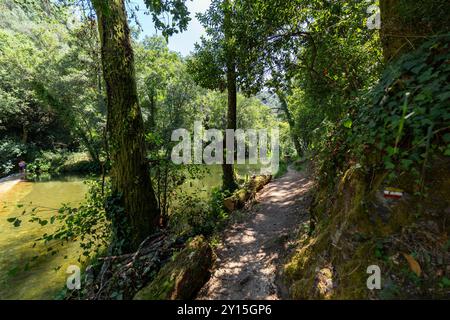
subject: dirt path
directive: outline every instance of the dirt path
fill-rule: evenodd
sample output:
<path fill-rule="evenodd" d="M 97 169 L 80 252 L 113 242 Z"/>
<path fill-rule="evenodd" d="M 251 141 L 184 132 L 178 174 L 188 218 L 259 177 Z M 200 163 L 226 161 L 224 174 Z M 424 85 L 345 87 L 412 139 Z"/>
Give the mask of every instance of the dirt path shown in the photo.
<path fill-rule="evenodd" d="M 21 181 L 20 179 L 20 175 L 18 174 L 14 174 L 16 175 L 11 175 L 7 177 L 0 179 L 0 201 L 1 199 L 2 194 L 6 194 L 12 187 Z"/>
<path fill-rule="evenodd" d="M 289 243 L 297 237 L 299 225 L 308 219 L 306 211 L 309 199 L 308 192 L 313 184 L 306 171 L 298 172 L 290 168 L 282 178 L 273 181 L 264 187 L 262 191 L 256 197 L 257 203 L 243 219 L 243 221 L 235 223 L 226 230 L 223 237 L 222 243 L 216 251 L 217 259 L 210 279 L 201 290 L 197 299 L 233 299 L 244 300 L 248 299 L 269 300 L 287 298 L 287 293 L 278 279 L 279 273 L 284 259 L 289 252 Z"/>

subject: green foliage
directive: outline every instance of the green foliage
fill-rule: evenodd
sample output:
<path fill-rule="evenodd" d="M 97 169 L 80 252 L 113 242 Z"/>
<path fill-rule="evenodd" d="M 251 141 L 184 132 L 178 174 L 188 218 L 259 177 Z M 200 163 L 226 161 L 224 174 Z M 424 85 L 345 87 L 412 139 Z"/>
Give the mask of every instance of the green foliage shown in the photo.
<path fill-rule="evenodd" d="M 78 174 L 98 173 L 100 169 L 97 162 L 92 161 L 89 155 L 83 152 L 75 153 L 64 150 L 58 150 L 54 151 L 42 151 L 34 156 L 34 160 L 27 165 L 27 173 L 34 177 L 41 175 L 56 175 L 64 173 L 80 173 Z"/>
<path fill-rule="evenodd" d="M 361 161 L 369 162 L 381 154 L 385 169 L 391 173 L 392 179 L 402 172 L 410 172 L 415 173 L 418 179 L 432 154 L 450 155 L 450 144 L 449 133 L 450 112 L 448 107 L 450 103 L 450 88 L 448 81 L 450 74 L 450 67 L 447 62 L 450 58 L 449 47 L 449 36 L 445 36 L 425 42 L 420 49 L 409 54 L 404 55 L 397 61 L 389 66 L 379 85 L 369 92 L 358 104 L 370 103 L 372 107 L 359 107 L 353 118 L 354 129 L 347 129 L 347 144 Z"/>
<path fill-rule="evenodd" d="M 286 96 L 291 116 L 283 115 L 291 127 L 290 137 L 294 140 L 299 140 L 302 150 L 318 148 L 331 123 L 340 120 L 347 112 L 347 101 L 356 97 L 360 91 L 370 86 L 377 79 L 380 69 L 381 46 L 377 34 L 365 27 L 367 3 L 355 1 L 345 1 L 327 2 L 311 0 L 285 1 L 233 1 L 232 5 L 227 1 L 216 0 L 212 4 L 207 12 L 199 17 L 207 31 L 207 35 L 196 48 L 194 55 L 188 62 L 188 69 L 193 75 L 194 80 L 205 88 L 224 90 L 226 82 L 225 76 L 227 59 L 230 53 L 237 68 L 239 88 L 245 93 L 255 93 L 265 87 Z"/>
<path fill-rule="evenodd" d="M 434 156 L 450 156 L 449 119 L 450 88 L 448 81 L 450 70 L 447 62 L 450 58 L 448 41 L 450 36 L 446 35 L 428 40 L 418 49 L 408 54 L 403 55 L 396 61 L 388 66 L 379 84 L 348 103 L 348 113 L 339 123 L 331 125 L 320 149 L 321 180 L 333 186 L 335 177 L 347 169 L 349 163 L 355 162 L 367 172 L 385 170 L 388 174 L 388 181 L 395 181 L 405 172 L 416 176 L 415 185 L 411 188 L 418 192 L 424 192 L 424 175 L 428 165 Z"/>
<path fill-rule="evenodd" d="M 274 178 L 278 178 L 283 176 L 288 170 L 288 163 L 285 161 L 281 160 L 279 164 L 279 168 L 277 172 L 274 176 Z"/>
<path fill-rule="evenodd" d="M 46 219 L 42 219 L 39 213 L 40 208 L 36 207 L 29 210 L 24 210 L 20 216 L 8 218 L 8 222 L 12 223 L 16 227 L 20 227 L 22 220 L 27 219 L 31 222 L 44 226 L 48 224 L 55 225 L 55 229 L 52 232 L 43 234 L 40 238 L 36 239 L 35 246 L 39 241 L 47 245 L 47 253 L 53 255 L 57 253 L 60 248 L 69 242 L 78 242 L 81 249 L 81 253 L 78 259 L 79 262 L 83 262 L 92 257 L 97 255 L 110 245 L 112 232 L 111 227 L 111 218 L 106 216 L 105 205 L 105 199 L 109 196 L 110 192 L 109 185 L 103 185 L 98 181 L 93 180 L 85 182 L 90 186 L 84 202 L 80 206 L 76 208 L 65 205 L 55 211 L 55 214 Z"/>
<path fill-rule="evenodd" d="M 296 131 L 306 148 L 317 150 L 321 149 L 327 135 L 333 135 L 330 131 L 334 125 L 342 120 L 342 125 L 348 129 L 353 125 L 352 119 L 348 118 L 349 102 L 353 101 L 360 93 L 370 87 L 378 78 L 380 71 L 381 46 L 377 34 L 365 27 L 367 3 L 355 1 L 350 2 L 346 1 L 332 2 L 308 1 L 311 6 L 303 6 L 304 19 L 313 21 L 308 25 L 307 31 L 309 35 L 305 40 L 304 49 L 298 58 L 303 64 L 288 69 L 293 78 L 293 89 L 289 100 L 296 123 Z"/>
<path fill-rule="evenodd" d="M 144 0 L 147 7 L 151 12 L 153 20 L 155 27 L 162 31 L 163 35 L 167 38 L 167 37 L 179 32 L 185 31 L 187 29 L 189 21 L 191 20 L 189 16 L 189 12 L 185 4 L 186 0 L 164 0 L 166 1 L 158 0 Z M 166 17 L 171 16 L 170 22 L 169 24 Z"/>
<path fill-rule="evenodd" d="M 94 162 L 88 154 L 84 152 L 76 152 L 72 153 L 68 153 L 65 161 L 62 166 L 57 169 L 61 173 L 66 173 L 87 174 L 96 174 L 100 173 L 102 169 L 97 162 Z M 108 163 L 104 163 L 105 169 L 108 169 Z"/>
<path fill-rule="evenodd" d="M 96 26 L 89 22 L 83 23 L 78 19 L 74 19 L 70 29 L 65 23 L 68 17 L 67 10 L 52 3 L 45 5 L 38 1 L 0 3 L 1 14 L 0 35 L 0 131 L 2 136 L 21 141 L 30 148 L 26 151 L 41 150 L 46 151 L 56 148 L 88 150 L 93 161 L 100 162 L 105 117 L 99 72 L 100 67 L 99 52 Z M 36 154 L 28 153 L 25 158 L 32 160 Z"/>
<path fill-rule="evenodd" d="M 444 0 L 424 1 L 412 1 L 403 0 L 399 1 L 397 9 L 399 13 L 397 22 L 395 23 L 404 25 L 406 30 L 414 30 L 417 35 L 429 34 L 434 35 L 438 35 L 444 33 L 449 32 L 450 21 L 450 17 L 448 14 L 448 1 Z M 421 29 L 417 30 L 417 26 L 421 26 Z"/>
<path fill-rule="evenodd" d="M 194 56 L 189 58 L 187 62 L 188 69 L 192 75 L 194 80 L 202 87 L 212 90 L 224 91 L 226 88 L 226 84 L 225 73 L 222 60 L 221 62 L 213 43 L 205 39 L 202 39 L 202 45 L 196 44 L 196 52 Z"/>
<path fill-rule="evenodd" d="M 208 199 L 204 199 L 199 197 L 193 193 L 182 192 L 177 198 L 177 203 L 171 216 L 169 225 L 175 233 L 179 234 L 192 236 L 201 234 L 206 236 L 210 236 L 215 232 L 221 229 L 228 218 L 228 214 L 223 205 L 223 200 L 229 195 L 228 191 L 224 192 L 219 188 L 215 188 L 211 193 L 211 197 Z"/>
<path fill-rule="evenodd" d="M 109 194 L 104 200 L 104 208 L 106 215 L 106 220 L 110 222 L 111 230 L 111 238 L 108 243 L 109 247 L 109 252 L 112 254 L 118 255 L 130 252 L 132 238 L 129 217 L 121 204 L 121 194 L 113 195 Z"/>
<path fill-rule="evenodd" d="M 450 279 L 446 277 L 443 277 L 441 280 L 440 286 L 444 288 L 449 288 L 450 286 Z"/>
<path fill-rule="evenodd" d="M 67 158 L 67 154 L 62 151 L 58 152 L 44 151 L 37 156 L 33 162 L 27 165 L 27 172 L 33 175 L 44 174 L 58 174 L 60 168 L 65 162 Z"/>
<path fill-rule="evenodd" d="M 6 175 L 12 173 L 17 166 L 17 163 L 20 157 L 24 156 L 27 150 L 27 146 L 19 142 L 15 141 L 11 139 L 2 139 L 0 142 L 0 176 Z"/>
<path fill-rule="evenodd" d="M 240 89 L 247 94 L 255 94 L 261 89 L 264 83 L 264 67 L 260 64 L 255 64 L 254 55 L 254 37 L 261 28 L 254 28 L 248 33 L 250 24 L 255 21 L 255 17 L 245 1 L 213 0 L 207 12 L 198 15 L 199 20 L 206 30 L 206 35 L 201 38 L 201 42 L 196 44 L 194 55 L 188 61 L 188 69 L 197 83 L 206 89 L 225 91 L 227 84 L 227 69 L 235 68 L 237 73 L 236 81 Z"/>

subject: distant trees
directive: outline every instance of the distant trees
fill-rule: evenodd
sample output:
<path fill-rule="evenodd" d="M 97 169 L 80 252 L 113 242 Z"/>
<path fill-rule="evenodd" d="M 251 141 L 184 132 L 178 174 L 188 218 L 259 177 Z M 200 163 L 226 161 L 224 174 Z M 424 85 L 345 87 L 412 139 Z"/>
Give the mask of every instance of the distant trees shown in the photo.
<path fill-rule="evenodd" d="M 237 55 L 235 43 L 234 28 L 235 19 L 234 12 L 234 1 L 230 0 L 214 0 L 206 14 L 200 15 L 200 20 L 207 31 L 207 37 L 202 39 L 201 44 L 197 44 L 194 56 L 190 62 L 190 71 L 199 84 L 208 89 L 224 91 L 226 88 L 228 96 L 228 104 L 226 129 L 236 130 L 237 124 Z M 223 164 L 223 188 L 230 191 L 234 191 L 237 187 L 236 179 L 233 164 Z"/>
<path fill-rule="evenodd" d="M 238 0 L 214 0 L 206 13 L 199 15 L 200 20 L 204 26 L 207 34 L 196 47 L 196 51 L 189 62 L 189 69 L 197 83 L 205 88 L 227 92 L 228 98 L 227 121 L 225 129 L 237 129 L 237 92 L 241 91 L 246 94 L 255 93 L 262 89 L 264 74 L 264 68 L 259 64 L 255 64 L 252 45 L 255 35 L 262 26 L 255 25 L 254 11 L 247 11 L 249 2 Z M 232 191 L 237 188 L 236 179 L 233 164 L 223 164 L 223 188 Z"/>
<path fill-rule="evenodd" d="M 87 150 L 93 160 L 99 165 L 102 149 L 102 133 L 104 126 L 105 107 L 101 90 L 102 80 L 98 73 L 101 65 L 97 48 L 96 32 L 89 21 L 85 23 L 76 22 L 69 28 L 63 22 L 67 16 L 67 11 L 53 4 L 48 7 L 39 2 L 1 2 L 0 42 L 0 135 L 23 145 L 22 155 L 31 160 L 42 150 Z M 12 158 L 8 161 L 16 161 Z"/>

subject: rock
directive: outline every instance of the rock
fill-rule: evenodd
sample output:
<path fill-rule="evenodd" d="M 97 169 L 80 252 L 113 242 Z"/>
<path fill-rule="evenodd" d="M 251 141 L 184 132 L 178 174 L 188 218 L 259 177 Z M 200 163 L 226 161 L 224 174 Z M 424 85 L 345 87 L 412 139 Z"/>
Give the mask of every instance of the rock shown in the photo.
<path fill-rule="evenodd" d="M 251 279 L 249 275 L 243 278 L 243 279 L 239 281 L 239 284 L 242 286 L 246 285 L 250 280 Z"/>
<path fill-rule="evenodd" d="M 198 236 L 191 241 L 181 252 L 174 256 L 173 260 L 164 265 L 155 278 L 151 283 L 142 289 L 135 295 L 134 300 L 183 300 L 192 299 L 195 295 L 207 281 L 210 276 L 209 270 L 212 266 L 213 260 L 212 250 L 210 246 L 203 236 Z"/>
<path fill-rule="evenodd" d="M 388 223 L 390 218 L 392 214 L 392 208 L 398 200 L 386 199 L 384 196 L 383 190 L 378 190 L 375 196 L 375 200 L 370 203 L 369 218 L 372 223 L 376 223 L 378 216 L 384 223 Z"/>
<path fill-rule="evenodd" d="M 333 273 L 331 269 L 329 268 L 322 268 L 316 275 L 316 288 L 317 292 L 321 298 L 326 299 L 330 299 L 333 294 L 334 289 L 333 278 Z"/>
<path fill-rule="evenodd" d="M 231 212 L 237 209 L 240 209 L 245 206 L 245 203 L 250 199 L 268 183 L 271 181 L 272 176 L 268 175 L 258 176 L 252 177 L 250 181 L 241 189 L 234 192 L 233 195 L 225 199 L 224 199 L 223 203 L 226 209 Z"/>
<path fill-rule="evenodd" d="M 223 203 L 226 209 L 230 212 L 234 211 L 235 209 L 235 203 L 234 199 L 230 197 L 231 198 L 228 198 L 224 199 Z"/>

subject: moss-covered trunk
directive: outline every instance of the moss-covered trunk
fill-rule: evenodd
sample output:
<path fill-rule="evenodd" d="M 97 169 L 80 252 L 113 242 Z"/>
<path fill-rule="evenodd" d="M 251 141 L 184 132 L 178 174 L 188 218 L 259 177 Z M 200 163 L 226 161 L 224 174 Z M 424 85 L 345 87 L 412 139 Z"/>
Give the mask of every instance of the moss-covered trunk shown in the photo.
<path fill-rule="evenodd" d="M 405 53 L 415 49 L 429 36 L 445 33 L 450 31 L 450 8 L 448 0 L 420 1 L 401 0 L 381 0 L 380 4 L 381 18 L 382 22 L 381 27 L 381 39 L 383 47 L 383 53 L 385 61 L 388 62 Z"/>
<path fill-rule="evenodd" d="M 383 49 L 383 53 L 385 61 L 389 61 L 398 54 L 398 52 L 405 44 L 404 39 L 398 35 L 399 28 L 398 24 L 398 0 L 381 0 L 380 3 L 381 18 L 382 22 L 381 29 L 381 38 Z"/>
<path fill-rule="evenodd" d="M 130 40 L 130 33 L 125 9 L 124 0 L 113 0 L 106 2 L 98 0 L 93 2 L 97 14 L 101 45 L 101 53 L 104 79 L 106 84 L 108 116 L 108 134 L 112 163 L 111 176 L 113 195 L 120 198 L 119 204 L 125 211 L 125 220 L 118 217 L 113 217 L 113 221 L 117 221 L 116 228 L 119 240 L 125 240 L 125 250 L 134 250 L 149 235 L 157 228 L 159 210 L 150 179 L 149 166 L 146 157 L 146 150 L 144 136 L 143 120 L 138 100 L 134 66 L 134 58 Z M 115 216 L 119 212 L 115 211 Z"/>
<path fill-rule="evenodd" d="M 223 203 L 225 208 L 230 212 L 232 212 L 235 210 L 243 208 L 249 200 L 254 199 L 256 193 L 260 191 L 263 187 L 271 181 L 272 177 L 271 175 L 266 176 L 257 176 L 253 178 L 240 189 L 235 191 L 230 197 L 224 199 Z"/>

